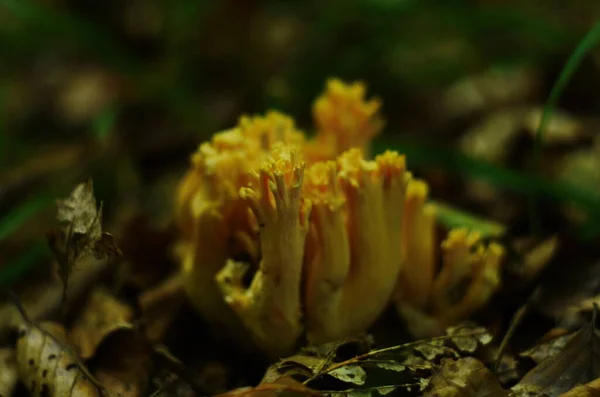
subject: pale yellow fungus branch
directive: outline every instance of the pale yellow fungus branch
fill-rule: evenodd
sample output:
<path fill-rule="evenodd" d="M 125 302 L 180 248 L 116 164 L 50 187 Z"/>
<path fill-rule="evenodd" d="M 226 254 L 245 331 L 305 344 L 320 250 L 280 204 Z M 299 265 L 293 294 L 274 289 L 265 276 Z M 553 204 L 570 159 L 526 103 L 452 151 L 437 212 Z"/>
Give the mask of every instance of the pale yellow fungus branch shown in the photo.
<path fill-rule="evenodd" d="M 273 153 L 273 158 L 265 162 L 255 176 L 255 184 L 251 187 L 240 189 L 240 197 L 247 202 L 258 221 L 262 256 L 259 267 L 249 287 L 245 290 L 240 281 L 240 267 L 230 263 L 216 277 L 224 296 L 225 300 L 238 314 L 258 345 L 268 354 L 272 356 L 291 353 L 302 331 L 301 318 L 301 278 L 306 234 L 308 229 L 308 219 L 310 212 L 310 204 L 301 198 L 301 190 L 305 166 L 298 158 L 298 152 L 276 144 Z"/>

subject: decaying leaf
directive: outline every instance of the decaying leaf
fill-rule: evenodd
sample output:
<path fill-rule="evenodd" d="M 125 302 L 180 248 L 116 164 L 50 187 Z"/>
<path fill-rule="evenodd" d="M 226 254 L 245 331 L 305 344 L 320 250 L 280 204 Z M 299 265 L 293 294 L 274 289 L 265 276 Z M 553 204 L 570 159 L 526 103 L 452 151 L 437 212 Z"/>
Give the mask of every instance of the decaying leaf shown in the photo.
<path fill-rule="evenodd" d="M 151 356 L 151 349 L 143 334 L 130 329 L 122 328 L 111 333 L 98 347 L 96 358 L 98 369 L 93 373 L 96 379 L 115 396 L 124 397 L 145 397 L 152 363 Z"/>
<path fill-rule="evenodd" d="M 17 290 L 20 302 L 30 318 L 35 321 L 43 318 L 47 318 L 58 311 L 62 302 L 63 286 L 58 277 L 53 277 L 49 280 L 45 280 L 40 282 L 29 282 L 21 288 Z M 83 294 L 87 292 L 91 284 L 107 269 L 107 265 L 106 261 L 99 261 L 92 257 L 88 257 L 80 261 L 81 266 L 71 274 L 69 282 L 69 294 L 65 306 L 69 306 L 73 303 L 80 299 Z M 12 301 L 7 301 L 0 304 L 0 338 L 6 336 L 7 332 L 12 329 L 16 329 L 22 322 L 22 317 Z"/>
<path fill-rule="evenodd" d="M 86 255 L 93 254 L 98 260 L 115 255 L 120 255 L 120 251 L 116 246 L 111 235 L 102 231 L 102 203 L 98 208 L 93 192 L 93 184 L 91 179 L 84 183 L 77 185 L 68 198 L 61 200 L 57 200 L 58 213 L 57 220 L 63 224 L 63 228 L 51 232 L 48 237 L 49 244 L 59 265 L 59 274 L 63 282 L 65 293 L 67 288 L 69 277 L 78 260 Z"/>
<path fill-rule="evenodd" d="M 426 397 L 497 397 L 508 396 L 508 392 L 502 388 L 491 371 L 481 362 L 474 358 L 469 357 L 456 360 L 450 359 L 443 359 L 441 369 L 431 378 L 424 395 Z"/>
<path fill-rule="evenodd" d="M 575 387 L 569 391 L 565 393 L 559 395 L 559 397 L 596 397 L 600 396 L 600 377 L 584 385 L 580 385 Z"/>
<path fill-rule="evenodd" d="M 481 346 L 487 346 L 492 342 L 493 338 L 486 328 L 477 326 L 467 324 L 448 328 L 445 332 L 451 337 L 450 340 L 460 353 L 473 354 Z"/>
<path fill-rule="evenodd" d="M 340 361 L 339 353 L 344 350 L 346 355 L 351 352 L 359 355 L 368 352 L 372 342 L 370 337 L 366 336 L 359 338 L 329 343 L 322 345 L 309 347 L 301 350 L 299 354 L 283 359 L 269 368 L 263 378 L 262 382 L 271 383 L 284 376 L 292 376 L 297 378 L 301 381 L 316 377 L 325 371 L 334 363 Z M 352 379 L 350 375 L 345 381 L 343 377 L 349 373 L 341 371 L 329 375 L 350 383 L 361 382 L 360 376 Z M 358 373 L 352 373 L 356 376 Z"/>
<path fill-rule="evenodd" d="M 2 348 L 0 351 L 0 396 L 11 396 L 19 378 L 15 350 L 8 348 Z"/>
<path fill-rule="evenodd" d="M 366 374 L 365 370 L 358 365 L 347 365 L 328 372 L 328 376 L 329 375 L 335 378 L 344 382 L 353 384 L 357 385 L 361 385 L 365 384 L 366 380 Z"/>
<path fill-rule="evenodd" d="M 532 348 L 520 353 L 520 356 L 524 357 L 528 357 L 535 361 L 538 364 L 547 359 L 553 358 L 559 355 L 564 349 L 569 340 L 571 340 L 576 334 L 572 334 L 561 335 L 554 338 L 545 342 L 535 346 Z"/>
<path fill-rule="evenodd" d="M 146 291 L 139 297 L 139 305 L 142 311 L 146 335 L 149 340 L 155 342 L 161 341 L 168 330 L 186 299 L 180 273 L 161 283 L 153 288 Z"/>
<path fill-rule="evenodd" d="M 519 395 L 532 392 L 546 395 L 550 397 L 557 396 L 570 390 L 577 385 L 588 383 L 600 376 L 600 336 L 592 321 L 574 335 L 566 344 L 560 354 L 546 359 L 528 373 L 522 379 L 512 390 Z"/>
<path fill-rule="evenodd" d="M 70 333 L 70 338 L 74 345 L 78 348 L 79 354 L 84 360 L 93 356 L 99 344 L 109 335 L 119 329 L 131 329 L 133 326 L 131 322 L 133 318 L 133 309 L 127 305 L 121 302 L 105 289 L 100 287 L 95 289 L 88 299 L 87 303 L 83 311 L 74 324 Z"/>
<path fill-rule="evenodd" d="M 25 324 L 19 329 L 19 338 L 17 344 L 17 360 L 20 379 L 28 389 L 32 396 L 39 397 L 88 397 L 101 395 L 98 389 L 88 376 L 71 349 L 66 344 L 67 338 L 63 327 L 55 323 L 44 323 L 39 325 Z"/>
<path fill-rule="evenodd" d="M 233 390 L 226 393 L 220 394 L 214 397 L 294 397 L 309 396 L 316 397 L 321 396 L 321 393 L 309 388 L 290 377 L 282 377 L 271 383 L 261 382 L 257 387 L 246 387 Z"/>

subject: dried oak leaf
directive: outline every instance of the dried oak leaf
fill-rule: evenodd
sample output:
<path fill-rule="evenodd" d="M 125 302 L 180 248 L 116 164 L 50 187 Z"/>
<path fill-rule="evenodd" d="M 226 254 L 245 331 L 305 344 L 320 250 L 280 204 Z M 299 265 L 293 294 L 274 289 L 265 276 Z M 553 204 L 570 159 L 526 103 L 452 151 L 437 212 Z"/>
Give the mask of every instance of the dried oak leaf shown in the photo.
<path fill-rule="evenodd" d="M 100 397 L 101 395 L 98 389 L 90 379 L 74 354 L 67 344 L 67 338 L 63 327 L 55 323 L 43 323 L 39 325 L 29 324 L 22 325 L 19 331 L 19 337 L 16 348 L 17 354 L 17 361 L 20 379 L 34 397 Z"/>
<path fill-rule="evenodd" d="M 132 321 L 134 313 L 132 308 L 120 301 L 102 287 L 98 287 L 92 293 L 88 299 L 87 303 L 82 312 L 75 322 L 70 333 L 70 339 L 77 348 L 80 355 L 84 360 L 93 356 L 97 348 L 107 336 L 116 331 L 122 329 L 129 329 L 133 328 Z"/>
<path fill-rule="evenodd" d="M 11 396 L 15 387 L 16 387 L 19 378 L 15 350 L 8 348 L 2 348 L 0 351 L 0 396 Z"/>
<path fill-rule="evenodd" d="M 502 388 L 491 371 L 480 361 L 474 358 L 468 357 L 456 360 L 450 359 L 443 359 L 440 370 L 432 376 L 426 389 L 423 395 L 425 397 L 499 397 L 508 396 L 508 392 Z"/>
<path fill-rule="evenodd" d="M 578 385 L 587 383 L 600 377 L 600 346 L 599 331 L 595 329 L 594 320 L 578 331 L 566 344 L 563 350 L 557 355 L 547 358 L 525 375 L 521 381 L 511 389 L 514 395 L 528 395 L 532 392 L 554 397 L 566 392 Z"/>

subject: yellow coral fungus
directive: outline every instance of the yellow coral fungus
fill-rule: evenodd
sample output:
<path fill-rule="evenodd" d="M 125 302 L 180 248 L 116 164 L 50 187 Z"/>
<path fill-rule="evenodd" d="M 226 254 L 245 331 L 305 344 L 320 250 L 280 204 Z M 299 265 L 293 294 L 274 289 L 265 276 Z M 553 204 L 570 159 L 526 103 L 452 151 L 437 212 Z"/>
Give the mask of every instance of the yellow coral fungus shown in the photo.
<path fill-rule="evenodd" d="M 463 319 L 483 306 L 499 285 L 499 267 L 504 253 L 499 245 L 483 246 L 476 235 L 460 230 L 450 232 L 440 251 L 436 234 L 435 208 L 427 202 L 428 189 L 425 182 L 412 178 L 406 167 L 404 156 L 390 150 L 370 160 L 366 155 L 370 140 L 381 127 L 379 100 L 366 101 L 364 84 L 358 83 L 347 85 L 335 79 L 328 81 L 326 93 L 316 100 L 313 111 L 318 133 L 313 140 L 307 140 L 290 117 L 274 111 L 262 116 L 243 116 L 236 127 L 217 134 L 192 156 L 192 167 L 183 179 L 178 192 L 176 217 L 182 234 L 178 249 L 186 282 L 186 290 L 193 304 L 209 322 L 235 331 L 237 337 L 248 336 L 252 343 L 272 357 L 291 353 L 303 334 L 312 343 L 319 343 L 354 335 L 367 329 L 393 300 L 402 316 L 430 322 L 429 330 Z"/>
<path fill-rule="evenodd" d="M 352 84 L 346 84 L 338 79 L 330 79 L 327 83 L 326 92 L 316 100 L 313 106 L 313 116 L 321 142 L 334 145 L 337 154 L 353 148 L 360 148 L 367 153 L 370 140 L 381 130 L 383 123 L 378 113 L 382 103 L 377 99 L 365 100 L 365 85 L 359 81 Z"/>

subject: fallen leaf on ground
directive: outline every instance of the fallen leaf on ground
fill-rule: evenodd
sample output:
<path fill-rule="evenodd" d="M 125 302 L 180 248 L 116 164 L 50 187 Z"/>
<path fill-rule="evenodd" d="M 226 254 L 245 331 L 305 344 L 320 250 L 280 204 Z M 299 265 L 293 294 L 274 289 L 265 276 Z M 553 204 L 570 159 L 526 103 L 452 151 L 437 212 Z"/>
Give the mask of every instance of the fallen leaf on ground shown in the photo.
<path fill-rule="evenodd" d="M 460 353 L 474 354 L 479 347 L 480 347 L 489 345 L 492 341 L 493 337 L 485 327 L 481 327 L 469 324 L 462 325 L 451 327 L 446 330 L 447 335 L 451 336 L 450 340 Z"/>
<path fill-rule="evenodd" d="M 23 307 L 31 320 L 38 321 L 58 312 L 62 301 L 63 287 L 62 283 L 57 276 L 41 282 L 31 283 L 20 288 L 16 292 Z M 107 262 L 89 257 L 81 261 L 79 267 L 71 273 L 69 284 L 69 294 L 67 298 L 66 307 L 81 299 L 81 296 L 88 292 L 90 285 L 100 277 L 107 268 Z M 22 322 L 22 316 L 12 301 L 5 301 L 0 306 L 0 339 L 6 336 L 7 332 L 18 327 Z"/>
<path fill-rule="evenodd" d="M 33 397 L 100 397 L 100 392 L 81 367 L 77 358 L 67 344 L 67 338 L 63 327 L 55 323 L 43 323 L 39 325 L 27 324 L 22 326 L 19 331 L 19 338 L 17 342 L 17 360 L 20 380 L 27 388 Z"/>
<path fill-rule="evenodd" d="M 3 348 L 0 351 L 0 396 L 11 396 L 19 380 L 15 349 Z"/>
<path fill-rule="evenodd" d="M 491 371 L 481 362 L 474 358 L 468 357 L 456 360 L 450 359 L 443 359 L 441 369 L 432 376 L 426 389 L 423 395 L 425 397 L 499 397 L 508 396 L 508 392 L 502 388 Z"/>
<path fill-rule="evenodd" d="M 600 377 L 600 341 L 599 334 L 594 325 L 595 315 L 594 320 L 578 331 L 566 344 L 560 353 L 544 360 L 524 376 L 522 380 L 511 389 L 516 393 L 528 393 L 533 392 L 551 397 L 557 396 L 570 390 L 577 385 L 587 383 Z"/>
<path fill-rule="evenodd" d="M 298 354 L 281 360 L 268 368 L 262 382 L 265 383 L 272 383 L 283 377 L 293 377 L 301 381 L 316 377 L 329 368 L 331 364 L 340 361 L 340 352 L 354 356 L 368 352 L 371 342 L 370 338 L 366 337 L 328 343 L 318 346 L 309 347 L 301 350 Z M 343 381 L 347 381 L 351 383 L 365 381 L 356 370 L 353 374 L 358 377 L 352 378 L 352 374 L 347 373 L 342 370 L 328 375 Z"/>
<path fill-rule="evenodd" d="M 177 274 L 155 287 L 144 292 L 139 298 L 139 304 L 142 311 L 146 335 L 149 341 L 157 342 L 162 340 L 186 299 L 180 274 Z"/>
<path fill-rule="evenodd" d="M 133 330 L 122 328 L 111 333 L 98 347 L 95 359 L 98 368 L 94 373 L 95 378 L 114 395 L 122 397 L 141 397 L 146 395 L 150 372 L 152 363 L 150 346 L 145 339 L 144 335 Z"/>
<path fill-rule="evenodd" d="M 319 392 L 309 388 L 290 377 L 282 377 L 271 383 L 261 383 L 255 387 L 246 387 L 237 389 L 215 396 L 216 397 L 290 397 L 311 396 L 316 397 L 321 395 Z"/>
<path fill-rule="evenodd" d="M 101 287 L 95 289 L 88 299 L 87 304 L 80 315 L 75 322 L 70 332 L 70 338 L 74 345 L 78 348 L 79 354 L 84 360 L 93 356 L 99 344 L 109 335 L 117 330 L 125 328 L 129 329 L 133 327 L 132 323 L 133 315 L 133 309 L 127 305 L 121 302 L 105 289 Z"/>
<path fill-rule="evenodd" d="M 558 397 L 596 397 L 600 396 L 600 377 L 584 385 L 580 385 L 575 387 L 569 391 L 565 393 L 559 395 Z"/>
<path fill-rule="evenodd" d="M 566 345 L 576 334 L 569 334 L 561 335 L 546 341 L 535 346 L 519 354 L 522 357 L 528 357 L 535 361 L 538 364 L 547 359 L 552 358 L 557 356 L 564 350 Z"/>

